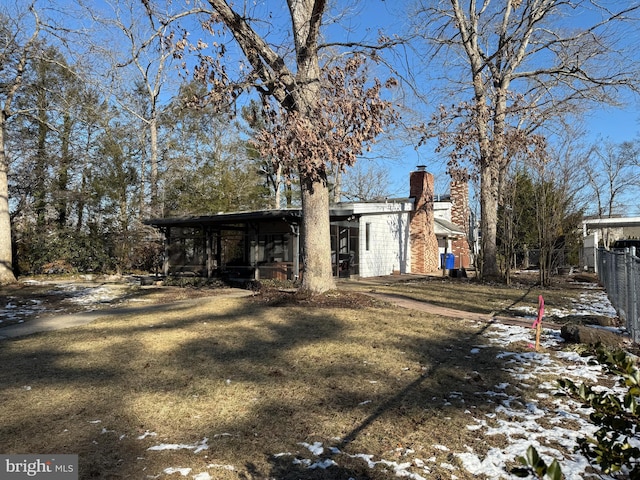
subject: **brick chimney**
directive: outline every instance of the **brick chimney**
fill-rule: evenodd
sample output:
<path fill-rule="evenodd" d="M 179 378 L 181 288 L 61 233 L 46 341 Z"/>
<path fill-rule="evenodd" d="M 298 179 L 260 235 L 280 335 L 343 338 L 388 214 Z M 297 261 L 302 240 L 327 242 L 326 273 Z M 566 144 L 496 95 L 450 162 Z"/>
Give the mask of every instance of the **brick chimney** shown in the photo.
<path fill-rule="evenodd" d="M 468 182 L 463 180 L 453 180 L 450 185 L 450 196 L 452 204 L 451 211 L 451 219 L 452 223 L 463 228 L 466 233 L 466 237 L 456 239 L 452 241 L 452 252 L 455 257 L 455 268 L 468 268 L 470 264 L 470 253 L 468 241 L 470 217 L 469 206 L 469 195 Z"/>
<path fill-rule="evenodd" d="M 438 244 L 434 229 L 434 214 L 433 207 L 434 179 L 432 174 L 427 172 L 425 166 L 418 166 L 416 171 L 410 173 L 410 197 L 414 198 L 414 210 L 411 216 L 410 225 L 411 269 L 412 273 L 424 274 L 436 271 L 439 265 Z"/>

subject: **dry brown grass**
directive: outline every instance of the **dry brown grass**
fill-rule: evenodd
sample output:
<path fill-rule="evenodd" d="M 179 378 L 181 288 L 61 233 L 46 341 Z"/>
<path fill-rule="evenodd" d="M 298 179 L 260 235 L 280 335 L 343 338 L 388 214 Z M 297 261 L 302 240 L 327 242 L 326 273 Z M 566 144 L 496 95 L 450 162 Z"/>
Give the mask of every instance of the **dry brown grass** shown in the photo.
<path fill-rule="evenodd" d="M 407 448 L 422 458 L 437 457 L 432 478 L 450 478 L 451 472 L 438 466 L 441 462 L 456 463 L 452 455 L 433 446 L 444 443 L 457 452 L 470 445 L 477 453 L 487 448 L 484 440 L 465 428 L 469 421 L 468 409 L 479 416 L 494 409 L 482 392 L 507 380 L 494 348 L 485 348 L 477 355 L 468 354 L 486 325 L 442 318 L 378 303 L 359 295 L 340 290 L 322 300 L 295 298 L 290 294 L 240 299 L 212 296 L 140 311 L 136 314 L 102 318 L 86 326 L 0 342 L 0 453 L 74 453 L 80 456 L 80 478 L 113 478 L 142 479 L 160 476 L 166 467 L 190 467 L 193 474 L 207 471 L 214 479 L 392 479 L 394 474 L 380 465 L 372 470 L 360 459 L 347 456 L 363 453 L 402 462 Z M 482 292 L 471 283 L 458 283 L 458 294 L 452 293 L 452 282 L 430 283 L 429 299 L 459 306 L 466 301 L 490 311 L 522 295 L 524 290 Z M 289 453 L 310 456 L 300 442 L 338 446 L 342 452 L 338 468 L 310 470 L 293 462 Z M 196 444 L 207 437 L 209 449 L 196 454 L 190 450 L 149 451 L 150 446 L 161 444 Z M 396 285 L 388 288 L 402 289 L 409 297 L 422 295 L 416 285 Z M 457 478 L 473 478 L 459 469 Z M 213 465 L 233 465 L 233 472 Z M 158 435 L 139 439 L 147 431 Z"/>
<path fill-rule="evenodd" d="M 362 281 L 349 282 L 349 288 L 356 291 L 386 293 L 393 294 L 443 307 L 484 314 L 495 314 L 511 316 L 523 315 L 521 307 L 537 308 L 539 295 L 543 295 L 548 310 L 555 308 L 566 308 L 571 309 L 573 302 L 584 289 L 585 282 L 597 283 L 597 277 L 592 274 L 583 274 L 569 277 L 565 276 L 554 277 L 551 287 L 543 288 L 539 286 L 537 272 L 521 272 L 514 275 L 513 283 L 508 286 L 499 283 L 489 284 L 478 282 L 474 278 L 460 279 L 438 276 L 418 277 L 386 277 L 385 281 L 363 279 Z M 571 321 L 577 321 L 574 317 Z"/>

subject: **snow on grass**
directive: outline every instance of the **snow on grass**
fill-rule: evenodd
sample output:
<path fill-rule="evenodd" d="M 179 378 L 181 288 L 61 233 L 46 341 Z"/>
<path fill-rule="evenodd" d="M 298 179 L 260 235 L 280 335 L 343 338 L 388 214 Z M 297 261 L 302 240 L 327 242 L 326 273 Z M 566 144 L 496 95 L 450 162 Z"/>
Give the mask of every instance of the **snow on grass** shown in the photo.
<path fill-rule="evenodd" d="M 485 345 L 476 345 L 471 352 L 477 355 L 482 347 L 497 346 L 504 350 L 496 356 L 504 362 L 504 369 L 513 380 L 512 384 L 502 383 L 483 393 L 496 404 L 495 410 L 484 418 L 477 418 L 471 414 L 468 430 L 476 432 L 490 445 L 493 438 L 506 439 L 509 446 L 505 448 L 491 446 L 485 454 L 476 453 L 469 445 L 464 452 L 452 452 L 460 466 L 445 462 L 438 463 L 440 469 L 449 470 L 452 479 L 458 478 L 455 473 L 463 469 L 468 474 L 495 479 L 517 478 L 508 472 L 508 466 L 524 455 L 529 446 L 534 446 L 546 462 L 559 459 L 566 480 L 582 479 L 589 465 L 585 457 L 572 451 L 579 437 L 593 434 L 597 428 L 587 420 L 589 412 L 577 402 L 565 397 L 556 397 L 552 402 L 548 401 L 557 390 L 555 385 L 539 378 L 570 378 L 577 382 L 598 382 L 602 375 L 601 366 L 588 364 L 588 360 L 573 352 L 556 351 L 563 341 L 558 331 L 545 330 L 541 343 L 545 352 L 512 352 L 508 347 L 517 342 L 531 342 L 532 330 L 524 327 L 493 324 L 484 334 Z M 404 463 L 377 458 L 365 452 L 347 456 L 360 459 L 371 469 L 381 465 L 392 470 L 396 476 L 418 480 L 428 477 L 431 472 L 429 462 L 434 463 L 436 459 L 409 458 Z M 581 298 L 585 303 L 574 310 L 587 315 L 593 314 L 616 316 L 606 297 L 595 291 L 586 293 Z M 315 468 L 326 468 L 339 464 L 339 455 L 333 452 L 330 463 L 323 463 L 322 457 L 324 450 L 322 444 L 317 442 L 308 450 L 319 459 L 301 459 L 294 455 L 292 462 Z M 512 386 L 517 393 L 523 385 L 536 385 L 539 391 L 535 398 L 525 400 L 518 394 L 506 394 L 507 387 Z M 436 449 L 447 453 L 451 450 L 447 445 L 432 445 Z"/>
<path fill-rule="evenodd" d="M 573 306 L 571 309 L 547 308 L 544 315 L 562 318 L 571 315 L 594 316 L 601 316 L 615 318 L 617 315 L 615 310 L 609 300 L 605 291 L 599 289 L 596 284 L 584 284 L 585 291 L 581 293 L 577 300 L 572 300 Z M 518 306 L 511 309 L 522 312 L 533 317 L 537 316 L 537 308 L 530 306 Z"/>
<path fill-rule="evenodd" d="M 29 301 L 23 304 L 18 304 L 16 297 L 9 296 L 7 298 L 8 302 L 4 306 L 4 308 L 0 308 L 0 325 L 6 320 L 18 321 L 16 322 L 21 323 L 27 318 L 31 316 L 41 314 L 47 312 L 47 307 L 41 300 L 35 299 L 29 299 Z"/>
<path fill-rule="evenodd" d="M 203 440 L 194 444 L 161 444 L 152 446 L 146 449 L 150 451 L 173 450 L 182 450 L 180 449 L 193 450 L 197 454 L 204 450 L 209 450 L 208 442 L 208 438 L 206 436 Z"/>
<path fill-rule="evenodd" d="M 466 444 L 463 451 L 454 451 L 451 446 L 438 444 L 431 447 L 447 454 L 447 462 L 437 461 L 436 457 L 422 458 L 413 449 L 395 453 L 402 457 L 400 461 L 378 458 L 366 452 L 348 453 L 320 442 L 311 443 L 299 442 L 305 453 L 274 453 L 273 458 L 290 457 L 291 464 L 310 469 L 329 469 L 340 466 L 340 462 L 346 458 L 357 459 L 372 470 L 381 466 L 393 472 L 397 477 L 420 480 L 429 478 L 434 468 L 448 471 L 449 478 L 456 479 L 460 475 L 484 476 L 491 479 L 516 478 L 507 472 L 507 466 L 524 454 L 529 446 L 534 446 L 546 462 L 558 459 L 567 480 L 582 479 L 589 465 L 584 456 L 572 453 L 578 437 L 592 434 L 596 427 L 587 421 L 589 411 L 582 408 L 579 403 L 565 397 L 554 397 L 557 388 L 550 378 L 570 378 L 577 382 L 597 383 L 602 375 L 601 368 L 575 353 L 557 351 L 562 341 L 558 331 L 544 330 L 542 340 L 543 352 L 517 352 L 512 350 L 512 344 L 532 342 L 533 332 L 531 328 L 492 324 L 469 352 L 478 356 L 486 347 L 500 348 L 497 358 L 502 361 L 504 370 L 512 380 L 498 384 L 481 393 L 494 407 L 493 411 L 480 417 L 467 410 L 469 421 L 466 428 L 485 441 L 488 448 L 482 455 Z M 570 311 L 550 311 L 546 313 L 558 316 L 573 314 L 616 316 L 604 292 L 594 289 L 587 289 Z M 107 286 L 83 287 L 61 286 L 64 293 L 70 295 L 68 302 L 89 306 L 99 303 L 110 302 L 121 295 L 121 290 Z M 147 451 L 188 450 L 196 454 L 209 449 L 208 438 L 192 443 L 163 443 L 150 446 Z M 215 473 L 204 472 L 194 473 L 190 467 L 170 466 L 162 471 L 165 476 L 178 475 L 196 480 L 209 480 L 215 477 Z M 0 319 L 28 309 L 22 306 L 18 309 L 11 299 L 4 309 L 0 309 Z M 525 386 L 537 388 L 533 398 L 524 399 L 519 393 Z M 236 471 L 236 466 L 211 463 L 206 468 Z M 157 436 L 155 432 L 147 431 L 137 437 L 140 441 Z M 39 303 L 35 301 L 29 306 L 31 314 L 38 309 Z M 461 398 L 461 392 L 449 392 L 449 398 Z M 496 446 L 503 444 L 505 438 L 508 444 L 507 448 Z M 457 465 L 450 463 L 452 458 L 457 459 Z M 359 405 L 369 404 L 369 399 Z M 89 423 L 100 423 L 99 419 Z"/>
<path fill-rule="evenodd" d="M 168 467 L 163 470 L 163 473 L 170 475 L 176 473 L 178 473 L 183 476 L 187 476 L 191 471 L 193 469 L 189 468 L 182 468 Z"/>
<path fill-rule="evenodd" d="M 114 303 L 123 298 L 124 285 L 118 284 L 85 285 L 70 283 L 52 283 L 33 280 L 24 280 L 23 283 L 34 285 L 51 285 L 46 295 L 59 296 L 62 304 L 72 305 L 83 310 L 91 310 L 98 306 Z M 64 311 L 64 308 L 52 309 L 50 304 L 39 299 L 23 299 L 13 296 L 8 296 L 6 305 L 0 305 L 0 327 L 3 322 L 22 323 L 26 320 L 43 314 L 54 313 Z"/>
<path fill-rule="evenodd" d="M 108 284 L 95 286 L 85 286 L 73 284 L 63 284 L 57 286 L 57 291 L 62 295 L 70 295 L 63 302 L 84 306 L 92 306 L 98 304 L 110 303 L 122 297 L 122 286 L 118 285 L 112 285 Z"/>
<path fill-rule="evenodd" d="M 592 290 L 581 293 L 579 300 L 574 304 L 574 309 L 577 314 L 584 315 L 599 315 L 611 317 L 616 317 L 616 312 L 609 300 L 605 292 L 601 290 Z"/>

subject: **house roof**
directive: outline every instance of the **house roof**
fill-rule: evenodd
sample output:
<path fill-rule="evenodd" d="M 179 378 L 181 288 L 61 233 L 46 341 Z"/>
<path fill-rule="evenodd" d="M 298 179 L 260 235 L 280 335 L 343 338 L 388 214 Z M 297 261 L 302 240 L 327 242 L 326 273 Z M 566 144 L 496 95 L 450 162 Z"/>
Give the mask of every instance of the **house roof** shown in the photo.
<path fill-rule="evenodd" d="M 441 218 L 435 217 L 434 220 L 434 228 L 436 236 L 447 237 L 459 237 L 467 235 L 463 228 L 447 220 Z"/>
<path fill-rule="evenodd" d="M 158 227 L 177 226 L 192 226 L 211 225 L 222 226 L 254 221 L 263 221 L 281 219 L 293 223 L 298 223 L 302 216 L 302 209 L 281 209 L 277 210 L 267 210 L 249 211 L 225 213 L 221 212 L 214 215 L 171 217 L 149 219 L 145 221 L 146 224 Z M 347 218 L 354 215 L 385 213 L 411 210 L 413 203 L 408 199 L 400 199 L 386 202 L 364 202 L 342 203 L 337 204 L 330 209 L 330 215 L 332 219 Z"/>
<path fill-rule="evenodd" d="M 587 219 L 583 220 L 583 228 L 590 228 L 633 227 L 640 227 L 640 217 L 614 217 L 612 218 L 601 218 Z"/>
<path fill-rule="evenodd" d="M 282 209 L 278 210 L 269 210 L 223 213 L 219 213 L 214 215 L 198 216 L 190 216 L 148 219 L 143 223 L 157 227 L 179 226 L 186 227 L 192 227 L 206 225 L 214 225 L 218 226 L 231 225 L 236 225 L 240 223 L 262 220 L 271 220 L 280 219 L 294 223 L 298 223 L 302 217 L 300 209 Z"/>
<path fill-rule="evenodd" d="M 241 224 L 249 222 L 281 220 L 293 224 L 301 223 L 302 216 L 302 209 L 280 209 L 278 210 L 268 210 L 221 213 L 213 215 L 158 218 L 145 220 L 145 224 L 151 225 L 155 227 L 198 227 L 206 225 L 222 228 L 226 226 L 234 228 Z M 411 202 L 405 201 L 398 202 L 362 203 L 357 202 L 339 204 L 329 210 L 332 221 L 356 216 L 378 214 L 407 211 L 411 210 Z M 437 216 L 434 220 L 434 229 L 437 236 L 446 237 L 457 237 L 466 235 L 463 228 Z"/>

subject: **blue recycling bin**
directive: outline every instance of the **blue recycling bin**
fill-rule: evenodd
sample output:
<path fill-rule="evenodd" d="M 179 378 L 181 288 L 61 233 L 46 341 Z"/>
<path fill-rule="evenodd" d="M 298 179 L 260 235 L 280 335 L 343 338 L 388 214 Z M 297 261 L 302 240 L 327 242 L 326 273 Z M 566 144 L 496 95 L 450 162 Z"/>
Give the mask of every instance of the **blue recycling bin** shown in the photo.
<path fill-rule="evenodd" d="M 454 269 L 455 262 L 455 258 L 454 254 L 450 253 L 445 254 L 447 255 L 443 254 L 440 255 L 441 259 L 441 267 L 447 270 L 451 270 Z"/>

